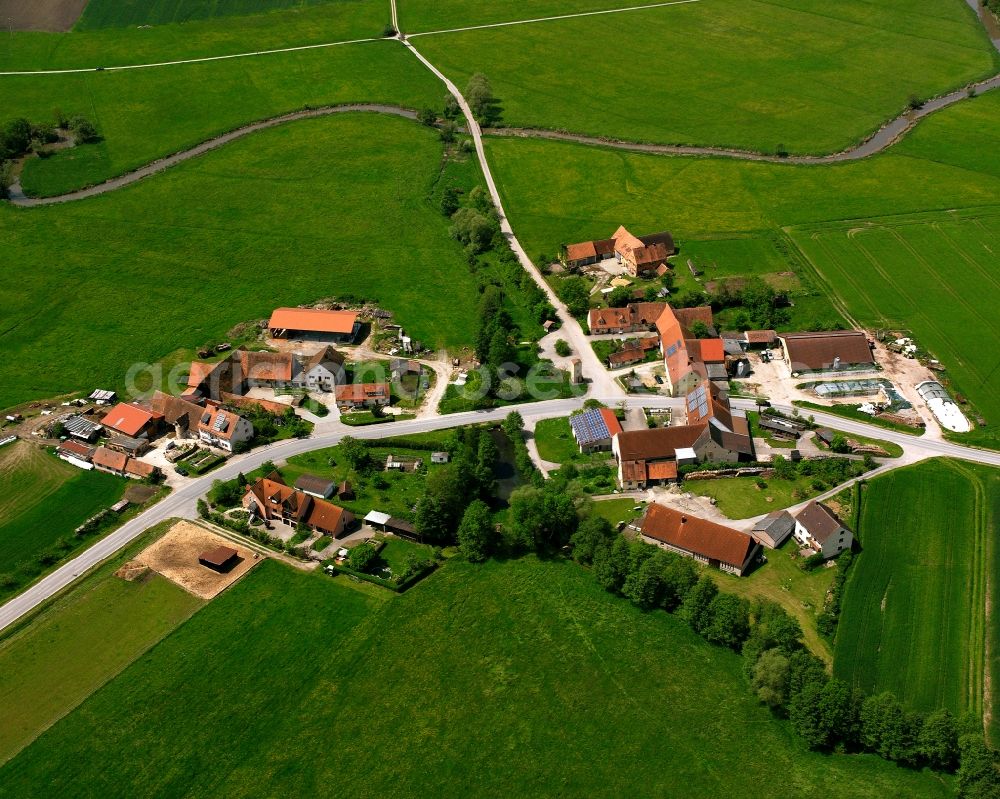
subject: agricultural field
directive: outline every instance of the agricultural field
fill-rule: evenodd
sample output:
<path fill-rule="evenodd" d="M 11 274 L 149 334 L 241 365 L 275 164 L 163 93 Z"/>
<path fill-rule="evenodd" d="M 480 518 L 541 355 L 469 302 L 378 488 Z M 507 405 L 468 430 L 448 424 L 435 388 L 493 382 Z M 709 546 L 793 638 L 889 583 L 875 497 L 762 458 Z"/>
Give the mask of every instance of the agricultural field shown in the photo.
<path fill-rule="evenodd" d="M 97 512 L 110 506 L 121 498 L 126 486 L 126 480 L 96 471 L 83 471 L 26 442 L 15 442 L 0 449 L 0 561 L 0 575 L 12 575 L 65 537 L 72 540 L 73 530 Z M 0 584 L 0 594 L 5 593 L 7 587 Z"/>
<path fill-rule="evenodd" d="M 442 167 L 442 147 L 435 133 L 404 119 L 358 114 L 297 122 L 260 132 L 131 187 L 88 200 L 28 210 L 0 208 L 8 261 L 5 317 L 9 327 L 0 339 L 7 357 L 0 369 L 0 408 L 33 398 L 100 385 L 122 389 L 130 364 L 154 363 L 176 350 L 221 340 L 234 324 L 268 316 L 276 305 L 295 305 L 335 295 L 374 300 L 390 310 L 411 335 L 433 347 L 458 347 L 471 342 L 478 289 L 458 243 L 448 237 L 447 221 L 426 197 Z M 36 313 L 42 297 L 49 313 Z M 44 362 L 45 370 L 26 368 Z"/>
<path fill-rule="evenodd" d="M 985 211 L 870 220 L 794 229 L 791 234 L 798 246 L 810 260 L 829 293 L 864 326 L 907 330 L 947 366 L 952 388 L 970 398 L 979 414 L 989 420 L 1000 421 L 1000 372 L 995 351 L 982 343 L 1000 340 L 1000 316 L 995 312 L 1000 302 L 1000 208 Z M 987 428 L 959 438 L 1000 447 L 1000 437 L 995 428 Z M 975 411 L 967 411 L 971 416 L 975 427 Z"/>
<path fill-rule="evenodd" d="M 958 714 L 967 712 L 984 713 L 984 692 L 990 685 L 984 654 L 986 636 L 995 647 L 995 619 L 988 622 L 984 611 L 991 584 L 998 574 L 997 547 L 992 539 L 1000 514 L 1000 472 L 959 462 L 937 459 L 879 477 L 864 488 L 858 535 L 862 549 L 853 566 L 845 588 L 834 654 L 834 673 L 868 692 L 893 690 L 905 704 L 922 711 L 944 706 Z M 997 677 L 989 702 L 995 705 Z"/>
<path fill-rule="evenodd" d="M 400 25 L 407 34 L 505 22 L 578 13 L 583 13 L 648 4 L 637 3 L 632 0 L 501 0 L 497 2 L 484 2 L 480 0 L 399 0 L 398 7 Z"/>
<path fill-rule="evenodd" d="M 499 184 L 514 225 L 529 252 L 552 251 L 561 243 L 608 235 L 621 222 L 637 230 L 671 229 L 680 242 L 679 273 L 683 268 L 688 236 L 695 254 L 707 242 L 736 234 L 783 242 L 789 270 L 819 291 L 835 291 L 831 301 L 815 296 L 828 315 L 842 313 L 868 324 L 896 324 L 913 331 L 919 342 L 948 366 L 955 389 L 966 395 L 988 422 L 997 423 L 996 380 L 988 349 L 975 343 L 997 337 L 996 321 L 987 312 L 1000 301 L 996 275 L 1000 185 L 1000 92 L 970 100 L 928 118 L 889 152 L 861 161 L 831 166 L 800 166 L 640 155 L 560 143 L 492 138 L 488 142 Z M 559 165 L 544 183 L 530 178 L 551 163 Z M 965 437 L 972 442 L 996 445 L 988 432 Z M 702 252 L 702 259 L 721 264 L 726 256 Z M 773 274 L 777 264 L 770 258 L 766 270 Z M 887 209 L 898 216 L 887 220 Z"/>
<path fill-rule="evenodd" d="M 605 15 L 413 38 L 414 44 L 461 87 L 476 71 L 488 76 L 502 107 L 503 125 L 537 127 L 634 141 L 723 146 L 767 152 L 823 153 L 840 151 L 877 130 L 886 120 L 902 113 L 911 97 L 928 98 L 994 73 L 997 67 L 996 54 L 975 15 L 962 0 L 890 0 L 878 4 L 849 0 L 832 5 L 816 0 L 716 0 Z M 629 42 L 623 51 L 616 42 Z"/>
<path fill-rule="evenodd" d="M 170 521 L 147 532 L 143 537 L 32 617 L 29 623 L 4 632 L 0 647 L 0 764 L 9 758 L 184 621 L 204 603 L 156 573 L 131 583 L 112 576 L 115 570 L 170 525 Z M 72 669 L 65 666 L 68 652 L 75 658 Z"/>
<path fill-rule="evenodd" d="M 77 26 L 77 30 L 86 30 L 188 22 L 197 19 L 250 15 L 284 9 L 303 9 L 318 5 L 333 4 L 356 14 L 366 5 L 372 5 L 361 0 L 216 0 L 210 4 L 200 0 L 155 0 L 151 2 L 141 2 L 137 0 L 90 0 Z"/>
<path fill-rule="evenodd" d="M 164 796 L 182 788 L 190 797 L 257 793 L 314 794 L 334 785 L 338 795 L 428 795 L 457 790 L 465 796 L 558 794 L 602 797 L 660 795 L 682 785 L 687 797 L 758 796 L 760 785 L 782 780 L 807 797 L 947 796 L 950 787 L 936 776 L 895 767 L 875 757 L 810 754 L 787 726 L 756 701 L 743 683 L 740 659 L 697 638 L 680 620 L 660 612 L 645 614 L 603 592 L 586 572 L 570 562 L 529 559 L 473 565 L 452 561 L 410 593 L 379 603 L 337 580 L 266 561 L 47 731 L 0 770 L 3 794 L 31 797 L 40 791 L 113 796 L 134 777 L 134 763 L 142 762 L 145 793 Z M 215 767 L 202 768 L 208 751 Z"/>
<path fill-rule="evenodd" d="M 45 32 L 15 29 L 9 35 L 5 24 L 0 49 L 0 70 L 83 69 L 171 61 L 380 37 L 390 17 L 389 5 L 378 0 L 337 0 L 320 4 L 296 2 L 294 8 L 233 18 L 195 19 L 179 24 L 147 24 L 141 27 L 127 20 L 130 14 L 161 14 L 183 6 L 210 14 L 223 6 L 234 7 L 234 3 L 201 2 L 197 0 L 176 0 L 172 2 L 125 2 L 121 0 L 96 0 L 90 2 L 76 28 L 67 32 Z M 256 6 L 293 5 L 287 0 L 253 0 Z M 98 27 L 106 23 L 129 25 L 129 27 Z M 0 11 L 4 3 L 17 0 L 0 0 Z M 240 4 L 248 5 L 250 0 L 239 0 Z"/>
<path fill-rule="evenodd" d="M 39 122 L 54 121 L 54 108 L 71 117 L 81 113 L 96 125 L 102 141 L 60 151 L 46 158 L 28 160 L 21 180 L 26 193 L 37 196 L 55 195 L 103 181 L 252 122 L 305 108 L 356 103 L 383 103 L 413 107 L 442 103 L 440 85 L 397 43 L 377 42 L 354 46 L 274 55 L 260 58 L 182 65 L 159 69 L 24 77 L 0 77 L 0 88 L 10 113 Z"/>

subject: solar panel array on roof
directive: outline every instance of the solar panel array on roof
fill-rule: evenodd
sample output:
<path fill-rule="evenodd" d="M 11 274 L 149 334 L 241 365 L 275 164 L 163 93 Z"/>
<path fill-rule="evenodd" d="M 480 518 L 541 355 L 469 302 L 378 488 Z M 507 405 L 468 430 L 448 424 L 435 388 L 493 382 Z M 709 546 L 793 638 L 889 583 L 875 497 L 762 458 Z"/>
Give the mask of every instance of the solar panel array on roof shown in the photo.
<path fill-rule="evenodd" d="M 201 423 L 204 424 L 208 424 L 211 419 L 211 413 L 209 412 L 205 412 L 202 417 L 201 419 Z"/>
<path fill-rule="evenodd" d="M 689 414 L 696 414 L 699 418 L 703 418 L 708 415 L 709 399 L 706 387 L 703 383 L 687 397 L 688 407 Z"/>
<path fill-rule="evenodd" d="M 604 419 L 599 409 L 592 408 L 570 417 L 570 423 L 578 442 L 582 445 L 587 445 L 610 438 L 610 432 Z"/>
<path fill-rule="evenodd" d="M 213 429 L 218 432 L 223 432 L 227 429 L 228 425 L 228 419 L 222 412 L 218 413 L 214 424 Z"/>

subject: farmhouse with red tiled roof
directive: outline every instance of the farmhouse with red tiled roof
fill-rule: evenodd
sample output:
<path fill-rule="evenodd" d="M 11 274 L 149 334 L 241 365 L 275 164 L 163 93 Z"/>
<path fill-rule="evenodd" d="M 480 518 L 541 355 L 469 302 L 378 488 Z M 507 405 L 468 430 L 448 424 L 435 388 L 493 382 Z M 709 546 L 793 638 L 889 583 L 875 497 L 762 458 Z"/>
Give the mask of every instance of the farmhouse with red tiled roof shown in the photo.
<path fill-rule="evenodd" d="M 760 552 L 760 546 L 751 536 L 723 525 L 658 504 L 652 503 L 639 525 L 643 541 L 694 559 L 738 576 L 743 576 L 754 565 Z"/>

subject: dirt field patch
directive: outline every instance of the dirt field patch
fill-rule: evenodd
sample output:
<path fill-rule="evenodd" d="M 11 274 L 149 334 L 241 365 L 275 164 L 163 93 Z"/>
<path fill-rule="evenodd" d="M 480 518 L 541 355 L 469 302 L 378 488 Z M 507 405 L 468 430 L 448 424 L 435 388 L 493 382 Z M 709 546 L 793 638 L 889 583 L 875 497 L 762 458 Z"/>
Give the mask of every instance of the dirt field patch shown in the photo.
<path fill-rule="evenodd" d="M 196 596 L 206 599 L 211 599 L 238 580 L 260 560 L 253 551 L 189 522 L 178 522 L 161 538 L 141 553 L 136 559 Z M 218 573 L 198 563 L 199 554 L 220 546 L 232 547 L 237 550 L 238 560 L 235 566 L 227 573 Z"/>
<path fill-rule="evenodd" d="M 155 486 L 144 484 L 132 484 L 126 490 L 125 497 L 131 504 L 142 504 L 149 500 L 158 490 Z"/>
<path fill-rule="evenodd" d="M 0 0 L 0 21 L 4 28 L 19 31 L 69 31 L 83 12 L 88 0 Z"/>

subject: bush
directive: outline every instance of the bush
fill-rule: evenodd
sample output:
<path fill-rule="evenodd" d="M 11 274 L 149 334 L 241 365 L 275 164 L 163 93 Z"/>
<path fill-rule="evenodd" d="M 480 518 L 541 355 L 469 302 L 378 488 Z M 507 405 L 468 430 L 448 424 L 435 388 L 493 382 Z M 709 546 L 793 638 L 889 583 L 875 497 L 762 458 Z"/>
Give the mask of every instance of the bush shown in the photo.
<path fill-rule="evenodd" d="M 80 116 L 76 116 L 69 121 L 69 129 L 73 134 L 78 144 L 96 142 L 100 138 L 96 128 L 91 122 L 84 117 Z"/>
<path fill-rule="evenodd" d="M 555 342 L 555 350 L 558 355 L 565 358 L 571 354 L 572 350 L 570 346 L 565 340 L 560 339 Z"/>

